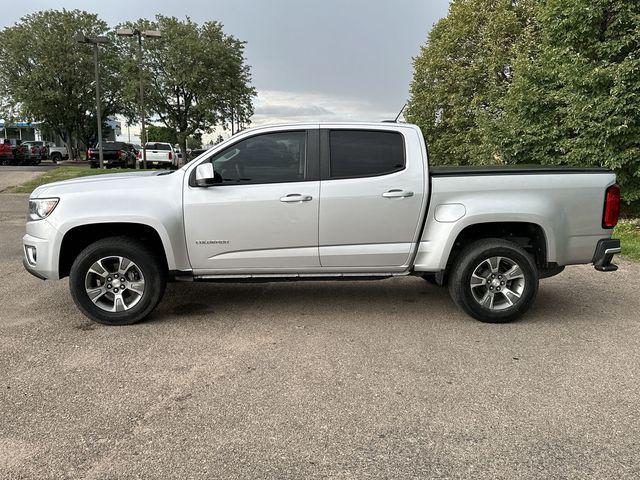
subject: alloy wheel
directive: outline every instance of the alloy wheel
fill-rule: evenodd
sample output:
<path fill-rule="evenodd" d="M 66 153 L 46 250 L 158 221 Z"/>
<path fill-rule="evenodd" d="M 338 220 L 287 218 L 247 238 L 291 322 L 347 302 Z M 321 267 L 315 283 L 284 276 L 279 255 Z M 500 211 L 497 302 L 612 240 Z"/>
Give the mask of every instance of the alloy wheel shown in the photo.
<path fill-rule="evenodd" d="M 474 270 L 470 279 L 470 287 L 473 297 L 481 306 L 490 310 L 502 310 L 511 307 L 520 301 L 525 288 L 525 278 L 521 267 L 513 260 L 506 257 L 495 256 L 483 260 Z"/>
<path fill-rule="evenodd" d="M 138 303 L 144 294 L 145 288 L 145 281 L 141 269 L 130 259 L 120 256 L 111 256 L 101 258 L 92 264 L 85 276 L 85 291 L 91 301 L 102 310 L 109 312 L 119 312 L 131 309 Z"/>

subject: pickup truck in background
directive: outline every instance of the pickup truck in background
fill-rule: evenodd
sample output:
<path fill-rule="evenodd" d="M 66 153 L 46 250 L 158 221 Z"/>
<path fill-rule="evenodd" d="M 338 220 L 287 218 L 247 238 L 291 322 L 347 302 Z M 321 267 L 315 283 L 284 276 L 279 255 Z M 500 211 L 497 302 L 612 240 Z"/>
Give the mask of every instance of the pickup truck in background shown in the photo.
<path fill-rule="evenodd" d="M 0 141 L 0 165 L 9 165 L 13 163 L 14 159 L 13 146 L 8 139 L 4 139 Z"/>
<path fill-rule="evenodd" d="M 147 142 L 145 145 L 146 153 L 147 167 L 152 167 L 171 168 L 177 165 L 177 161 L 178 159 L 175 151 L 173 147 L 170 143 L 156 142 Z M 143 151 L 138 151 L 138 162 L 143 162 Z"/>
<path fill-rule="evenodd" d="M 25 150 L 25 157 L 26 163 L 33 165 L 40 164 L 42 160 L 46 160 L 48 157 L 48 149 L 44 141 L 26 141 L 22 143 Z"/>
<path fill-rule="evenodd" d="M 69 159 L 69 154 L 67 148 L 64 146 L 58 146 L 52 142 L 47 142 L 48 151 L 48 155 L 51 160 L 55 163 L 59 163 L 63 160 Z"/>
<path fill-rule="evenodd" d="M 112 141 L 103 141 L 103 163 L 105 168 L 121 167 L 122 168 L 135 168 L 136 156 L 136 151 L 132 145 L 124 142 Z M 87 154 L 87 159 L 90 163 L 91 168 L 99 168 L 99 145 L 97 144 L 93 147 L 88 149 Z"/>
<path fill-rule="evenodd" d="M 26 149 L 20 139 L 2 139 L 2 146 L 0 149 L 0 165 L 23 165 L 28 164 L 27 159 L 29 158 L 26 153 Z"/>
<path fill-rule="evenodd" d="M 418 126 L 382 122 L 378 124 L 338 123 L 263 127 L 246 130 L 213 147 L 177 171 L 122 173 L 69 180 L 37 187 L 29 201 L 30 216 L 23 241 L 25 268 L 42 280 L 68 277 L 74 303 L 91 319 L 106 324 L 129 324 L 145 318 L 163 297 L 166 281 L 276 281 L 333 279 L 368 280 L 414 275 L 447 287 L 455 303 L 468 315 L 485 322 L 509 322 L 528 310 L 535 298 L 539 280 L 560 273 L 566 265 L 593 264 L 597 271 L 610 272 L 618 268 L 610 261 L 620 250 L 620 242 L 610 238 L 618 217 L 621 194 L 612 171 L 589 168 L 434 168 L 429 166 L 426 146 Z"/>

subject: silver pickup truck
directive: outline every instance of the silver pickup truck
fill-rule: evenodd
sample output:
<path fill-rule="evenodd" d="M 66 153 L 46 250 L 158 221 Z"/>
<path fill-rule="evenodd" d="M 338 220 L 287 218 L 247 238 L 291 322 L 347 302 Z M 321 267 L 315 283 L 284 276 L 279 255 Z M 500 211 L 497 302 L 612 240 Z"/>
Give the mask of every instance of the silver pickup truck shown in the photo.
<path fill-rule="evenodd" d="M 592 263 L 597 271 L 616 271 L 611 261 L 621 244 L 610 237 L 618 217 L 620 194 L 614 174 L 603 169 L 429 167 L 426 144 L 417 126 L 393 123 L 277 125 L 246 130 L 211 149 L 177 171 L 151 171 L 94 176 L 40 186 L 31 194 L 24 246 L 24 266 L 42 280 L 69 277 L 71 295 L 82 312 L 95 321 L 111 325 L 135 323 L 148 315 L 162 298 L 167 281 L 263 281 L 337 279 L 382 279 L 413 274 L 438 285 L 446 285 L 459 308 L 478 320 L 497 323 L 515 320 L 533 304 L 539 280 L 560 273 L 566 265 Z"/>

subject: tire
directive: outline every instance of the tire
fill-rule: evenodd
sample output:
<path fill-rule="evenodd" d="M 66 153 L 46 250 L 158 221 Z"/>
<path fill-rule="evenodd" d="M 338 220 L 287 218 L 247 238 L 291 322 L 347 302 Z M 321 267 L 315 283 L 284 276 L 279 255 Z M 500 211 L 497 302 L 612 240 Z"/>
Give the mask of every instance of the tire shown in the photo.
<path fill-rule="evenodd" d="M 475 242 L 464 249 L 459 255 L 449 278 L 449 290 L 454 303 L 466 313 L 479 321 L 490 323 L 506 323 L 516 320 L 528 310 L 533 302 L 537 293 L 539 278 L 536 265 L 531 255 L 515 243 L 499 239 L 486 239 Z"/>
<path fill-rule="evenodd" d="M 62 160 L 62 158 L 61 154 L 57 153 L 55 153 L 51 155 L 51 158 L 52 162 L 56 164 Z"/>
<path fill-rule="evenodd" d="M 141 242 L 127 237 L 110 237 L 98 241 L 88 246 L 77 256 L 71 268 L 69 284 L 72 297 L 79 309 L 93 321 L 107 325 L 129 325 L 142 320 L 152 312 L 163 296 L 166 284 L 166 270 L 158 256 Z M 124 270 L 126 275 L 125 288 L 120 284 Z M 102 268 L 95 267 L 99 260 L 104 269 L 100 274 L 95 273 Z M 128 259 L 131 263 L 127 264 L 118 258 Z M 126 266 L 117 273 L 119 265 Z M 89 291 L 93 292 L 94 300 L 89 295 Z"/>

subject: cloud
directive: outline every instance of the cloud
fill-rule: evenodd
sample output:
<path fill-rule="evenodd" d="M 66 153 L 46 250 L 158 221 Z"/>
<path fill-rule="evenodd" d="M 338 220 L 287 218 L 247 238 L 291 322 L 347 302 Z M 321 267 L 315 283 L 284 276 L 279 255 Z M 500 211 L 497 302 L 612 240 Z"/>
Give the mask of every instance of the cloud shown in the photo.
<path fill-rule="evenodd" d="M 316 116 L 320 117 L 334 114 L 335 113 L 323 107 L 316 105 L 302 106 L 278 104 L 266 104 L 258 107 L 255 110 L 255 115 L 264 116 L 284 116 L 288 117 L 311 116 Z"/>
<path fill-rule="evenodd" d="M 260 90 L 255 101 L 255 112 L 252 118 L 252 126 L 281 123 L 311 122 L 366 121 L 377 121 L 395 117 L 396 113 L 389 111 L 380 111 L 377 104 L 348 97 L 336 96 L 313 92 L 293 92 L 270 90 Z"/>

